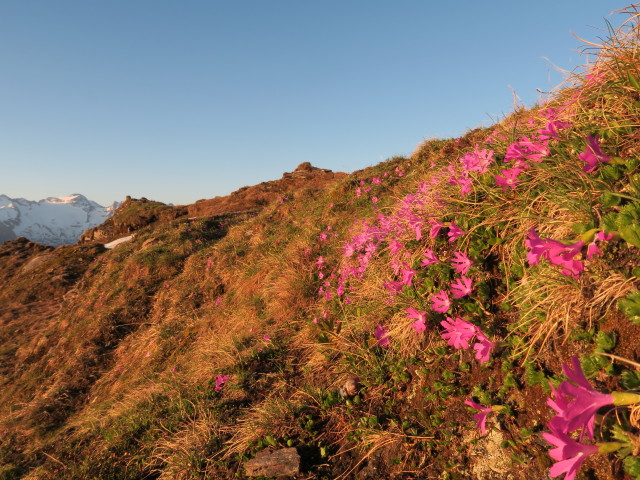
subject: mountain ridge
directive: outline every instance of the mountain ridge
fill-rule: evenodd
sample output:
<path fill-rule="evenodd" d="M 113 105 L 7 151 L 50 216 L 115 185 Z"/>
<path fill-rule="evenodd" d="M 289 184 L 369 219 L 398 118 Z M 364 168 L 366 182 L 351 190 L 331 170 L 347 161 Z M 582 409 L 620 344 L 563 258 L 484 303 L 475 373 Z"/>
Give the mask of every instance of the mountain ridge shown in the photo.
<path fill-rule="evenodd" d="M 37 201 L 33 201 L 22 198 L 12 198 L 3 194 L 0 197 L 0 243 L 20 237 L 26 237 L 35 242 L 56 246 L 76 243 L 85 230 L 102 223 L 116 210 L 120 202 L 115 202 L 108 207 L 104 207 L 80 194 L 75 194 L 59 197 L 49 197 Z"/>

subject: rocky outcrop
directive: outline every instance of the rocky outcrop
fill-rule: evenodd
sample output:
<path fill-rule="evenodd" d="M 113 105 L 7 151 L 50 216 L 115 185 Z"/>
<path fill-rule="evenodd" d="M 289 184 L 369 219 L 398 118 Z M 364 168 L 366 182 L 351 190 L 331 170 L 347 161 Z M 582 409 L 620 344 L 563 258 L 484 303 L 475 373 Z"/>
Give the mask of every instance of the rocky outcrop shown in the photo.
<path fill-rule="evenodd" d="M 125 200 L 115 212 L 113 216 L 109 218 L 102 224 L 87 230 L 80 236 L 79 244 L 96 243 L 100 243 L 105 244 L 122 237 L 128 236 L 140 229 L 158 221 L 163 222 L 169 221 L 185 215 L 187 210 L 183 207 L 175 207 L 171 206 L 144 198 L 135 199 L 128 196 Z"/>
<path fill-rule="evenodd" d="M 333 172 L 328 169 L 323 169 L 312 166 L 309 162 L 303 162 L 292 172 L 284 173 L 281 179 L 261 183 L 255 186 L 243 187 L 227 196 L 198 201 L 191 205 L 187 206 L 189 216 L 195 217 L 200 216 L 212 216 L 251 210 L 258 210 L 275 201 L 289 199 L 295 196 L 297 191 L 306 190 L 322 191 L 335 181 L 347 175 L 341 172 Z"/>

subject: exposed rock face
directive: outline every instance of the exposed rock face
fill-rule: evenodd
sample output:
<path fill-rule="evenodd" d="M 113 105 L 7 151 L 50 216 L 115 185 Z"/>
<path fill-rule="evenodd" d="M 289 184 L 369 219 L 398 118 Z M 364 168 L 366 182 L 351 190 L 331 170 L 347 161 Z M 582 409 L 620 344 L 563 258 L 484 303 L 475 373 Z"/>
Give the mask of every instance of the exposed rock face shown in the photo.
<path fill-rule="evenodd" d="M 13 230 L 8 226 L 2 223 L 0 223 L 0 244 L 1 244 L 6 241 L 12 240 L 17 238 L 17 236 Z"/>
<path fill-rule="evenodd" d="M 109 218 L 102 224 L 87 230 L 80 236 L 79 244 L 94 243 L 100 243 L 104 244 L 122 237 L 128 236 L 137 230 L 157 221 L 169 221 L 186 214 L 186 208 L 182 207 L 173 207 L 162 203 L 149 200 L 145 198 L 138 199 L 134 199 L 129 196 L 127 198 L 115 212 L 113 216 Z"/>
<path fill-rule="evenodd" d="M 256 457 L 246 462 L 245 467 L 247 475 L 252 477 L 261 476 L 268 477 L 291 476 L 298 474 L 300 467 L 300 457 L 295 448 L 286 448 L 273 451 L 271 450 L 264 450 L 258 453 Z"/>
<path fill-rule="evenodd" d="M 330 170 L 313 167 L 309 162 L 303 162 L 292 172 L 284 173 L 280 180 L 264 182 L 250 187 L 243 187 L 227 196 L 198 201 L 191 205 L 187 206 L 189 216 L 196 216 L 219 215 L 249 210 L 258 210 L 276 200 L 294 196 L 296 192 L 303 189 L 320 191 L 325 189 L 335 181 L 347 175 L 341 172 L 334 172 Z"/>

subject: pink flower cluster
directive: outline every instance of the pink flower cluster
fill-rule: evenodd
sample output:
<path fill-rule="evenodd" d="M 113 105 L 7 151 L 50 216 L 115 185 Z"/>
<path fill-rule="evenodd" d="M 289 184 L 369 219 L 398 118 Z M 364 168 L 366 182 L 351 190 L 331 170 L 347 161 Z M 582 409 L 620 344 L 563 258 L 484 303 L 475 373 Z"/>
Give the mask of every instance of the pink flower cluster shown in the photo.
<path fill-rule="evenodd" d="M 592 136 L 587 134 L 587 146 L 584 152 L 579 155 L 579 159 L 586 163 L 583 169 L 587 174 L 593 172 L 600 163 L 606 163 L 610 161 L 610 158 L 602 152 L 598 143 L 599 139 L 598 135 Z"/>
<path fill-rule="evenodd" d="M 541 258 L 545 258 L 553 265 L 561 267 L 562 274 L 577 279 L 584 270 L 584 265 L 582 261 L 574 259 L 581 254 L 581 252 L 584 242 L 580 241 L 570 245 L 566 245 L 556 240 L 550 239 L 541 239 L 533 227 L 529 230 L 525 245 L 530 249 L 526 256 L 527 260 L 530 265 L 537 265 Z"/>
<path fill-rule="evenodd" d="M 526 256 L 527 260 L 530 265 L 537 265 L 542 258 L 546 259 L 553 265 L 561 267 L 561 273 L 572 278 L 577 279 L 584 270 L 584 263 L 580 260 L 575 258 L 580 258 L 585 244 L 582 240 L 569 245 L 563 243 L 549 238 L 544 239 L 539 237 L 534 227 L 529 230 L 525 245 L 530 249 Z M 586 259 L 590 259 L 594 256 L 603 254 L 596 243 L 611 240 L 615 234 L 607 234 L 603 231 L 596 233 L 592 242 L 587 245 Z"/>
<path fill-rule="evenodd" d="M 513 166 L 508 169 L 502 169 L 500 175 L 495 175 L 496 184 L 505 190 L 510 189 L 514 189 L 520 182 L 519 176 L 523 173 L 530 167 L 531 163 L 540 163 L 550 154 L 549 145 L 550 140 L 556 140 L 560 138 L 559 133 L 560 130 L 570 127 L 570 124 L 556 119 L 560 111 L 556 109 L 549 109 L 541 113 L 549 121 L 532 136 L 522 136 L 518 141 L 514 142 L 507 147 L 506 153 L 504 159 L 505 162 L 513 161 Z"/>
<path fill-rule="evenodd" d="M 410 307 L 406 309 L 407 313 L 407 318 L 411 319 L 415 319 L 417 320 L 410 325 L 418 334 L 423 333 L 426 329 L 426 311 L 419 311 L 414 308 Z"/>
<path fill-rule="evenodd" d="M 581 465 L 588 456 L 599 451 L 597 446 L 581 444 L 568 435 L 572 432 L 580 430 L 579 441 L 586 435 L 591 440 L 594 436 L 595 415 L 600 408 L 614 403 L 614 397 L 609 394 L 604 394 L 594 390 L 584 375 L 579 360 L 574 356 L 571 361 L 573 368 L 563 363 L 562 368 L 569 381 L 562 382 L 557 389 L 551 386 L 553 398 L 548 399 L 547 404 L 557 413 L 548 424 L 551 433 L 543 432 L 543 437 L 556 448 L 550 450 L 550 456 L 557 461 L 551 468 L 549 474 L 554 477 L 566 472 L 565 480 L 570 480 L 574 479 Z"/>
<path fill-rule="evenodd" d="M 456 251 L 451 262 L 455 272 L 462 275 L 458 278 L 450 285 L 450 291 L 455 299 L 461 298 L 471 294 L 473 289 L 472 280 L 466 276 L 473 262 L 464 253 Z M 432 305 L 432 309 L 438 313 L 447 313 L 453 305 L 447 291 L 441 289 L 439 292 L 431 297 Z M 428 249 L 425 254 L 425 260 L 421 263 L 426 266 L 439 262 L 432 250 Z"/>
<path fill-rule="evenodd" d="M 452 185 L 461 185 L 461 195 L 471 194 L 473 181 L 472 174 L 474 172 L 482 174 L 487 172 L 489 167 L 494 161 L 493 154 L 493 150 L 481 149 L 476 145 L 473 151 L 465 154 L 459 159 L 460 165 L 451 162 L 448 167 L 449 179 L 448 183 Z"/>
<path fill-rule="evenodd" d="M 378 345 L 384 348 L 388 348 L 390 344 L 389 332 L 387 328 L 380 324 L 375 326 L 374 336 L 377 340 Z"/>
<path fill-rule="evenodd" d="M 479 411 L 474 416 L 474 420 L 476 420 L 476 428 L 480 430 L 482 435 L 486 435 L 486 419 L 489 414 L 494 412 L 494 410 L 491 406 L 487 407 L 467 399 L 464 403 L 472 408 L 473 408 Z"/>
<path fill-rule="evenodd" d="M 471 340 L 475 339 L 475 343 L 472 348 L 476 351 L 475 356 L 482 364 L 489 360 L 492 349 L 496 346 L 496 343 L 490 341 L 478 327 L 462 318 L 458 317 L 454 319 L 447 317 L 441 324 L 445 331 L 441 335 L 443 339 L 447 340 L 447 344 L 457 349 L 469 349 Z"/>
<path fill-rule="evenodd" d="M 218 375 L 215 381 L 215 391 L 219 391 L 221 390 L 223 385 L 227 382 L 229 378 L 228 375 Z"/>

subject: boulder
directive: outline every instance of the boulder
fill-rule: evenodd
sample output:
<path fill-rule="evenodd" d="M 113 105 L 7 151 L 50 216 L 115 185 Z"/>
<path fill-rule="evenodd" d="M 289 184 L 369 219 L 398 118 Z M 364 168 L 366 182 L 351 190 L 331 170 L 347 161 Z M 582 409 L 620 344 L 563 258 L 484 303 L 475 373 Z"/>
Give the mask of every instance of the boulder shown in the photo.
<path fill-rule="evenodd" d="M 269 477 L 292 476 L 298 474 L 300 469 L 300 457 L 295 448 L 285 448 L 277 450 L 264 450 L 260 452 L 252 459 L 245 463 L 245 468 L 247 476 L 253 477 L 262 476 Z"/>

